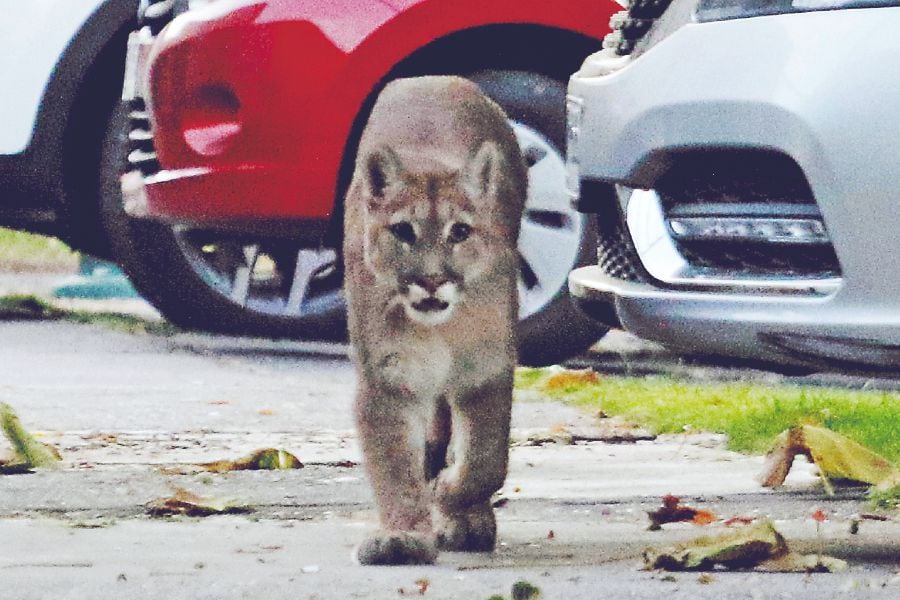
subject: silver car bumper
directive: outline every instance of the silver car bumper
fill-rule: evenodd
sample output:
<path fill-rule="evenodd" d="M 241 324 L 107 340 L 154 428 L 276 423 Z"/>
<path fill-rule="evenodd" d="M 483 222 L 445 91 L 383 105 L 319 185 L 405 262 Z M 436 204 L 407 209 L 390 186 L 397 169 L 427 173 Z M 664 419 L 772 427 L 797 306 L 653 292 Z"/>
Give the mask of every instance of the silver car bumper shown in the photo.
<path fill-rule="evenodd" d="M 900 29 L 900 8 L 883 8 L 809 13 L 685 25 L 636 59 L 606 69 L 600 56 L 589 58 L 569 82 L 570 105 L 577 108 L 576 134 L 570 133 L 571 179 L 614 183 L 634 188 L 653 188 L 672 151 L 751 149 L 782 154 L 796 163 L 807 181 L 840 269 L 838 274 L 770 276 L 693 268 L 672 251 L 671 234 L 646 193 L 620 194 L 619 210 L 645 276 L 630 281 L 597 267 L 580 268 L 570 275 L 570 290 L 584 305 L 612 304 L 622 325 L 637 335 L 689 350 L 769 361 L 826 360 L 865 365 L 900 373 L 900 201 L 897 196 L 899 168 L 895 149 L 900 132 L 900 69 L 900 44 L 892 33 Z"/>

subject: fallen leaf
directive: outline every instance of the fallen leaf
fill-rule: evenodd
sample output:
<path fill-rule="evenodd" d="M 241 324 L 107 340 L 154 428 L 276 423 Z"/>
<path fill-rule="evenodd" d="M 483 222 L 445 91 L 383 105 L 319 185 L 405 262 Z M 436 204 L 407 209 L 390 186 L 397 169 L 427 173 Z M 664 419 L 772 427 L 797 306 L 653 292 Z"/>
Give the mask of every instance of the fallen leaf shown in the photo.
<path fill-rule="evenodd" d="M 173 496 L 152 501 L 146 505 L 148 514 L 154 517 L 176 515 L 184 515 L 194 517 L 201 517 L 219 514 L 245 513 L 253 511 L 249 507 L 236 503 L 233 499 L 213 498 L 205 498 L 180 488 L 176 488 Z"/>
<path fill-rule="evenodd" d="M 812 517 L 816 522 L 821 523 L 827 521 L 827 515 L 823 509 L 817 509 L 812 513 Z"/>
<path fill-rule="evenodd" d="M 424 595 L 430 587 L 430 581 L 425 578 L 420 578 L 414 582 L 418 587 L 418 592 L 420 595 Z"/>
<path fill-rule="evenodd" d="M 706 536 L 659 551 L 650 548 L 644 552 L 645 569 L 661 569 L 671 571 L 694 570 L 710 570 L 717 565 L 731 569 L 755 568 L 769 572 L 836 572 L 846 569 L 845 561 L 822 555 L 802 555 L 791 551 L 786 541 L 770 521 L 766 520 L 716 536 Z"/>
<path fill-rule="evenodd" d="M 757 519 L 754 517 L 734 516 L 724 521 L 724 525 L 730 527 L 737 525 L 747 525 L 752 523 Z"/>
<path fill-rule="evenodd" d="M 650 530 L 659 530 L 663 524 L 677 522 L 691 522 L 698 525 L 707 525 L 717 520 L 717 518 L 712 512 L 702 509 L 698 509 L 680 504 L 680 498 L 673 495 L 668 495 L 663 498 L 663 506 L 655 511 L 647 512 L 651 521 Z"/>
<path fill-rule="evenodd" d="M 229 405 L 231 401 L 225 400 L 214 400 L 207 403 L 210 405 Z"/>
<path fill-rule="evenodd" d="M 698 577 L 698 583 L 706 585 L 713 583 L 715 579 L 712 575 L 708 574 L 703 574 Z"/>
<path fill-rule="evenodd" d="M 789 550 L 786 542 L 769 521 L 763 521 L 757 524 L 730 531 L 717 536 L 703 537 L 659 551 L 651 548 L 644 552 L 645 568 L 674 571 L 685 570 L 709 570 L 715 565 L 720 565 L 730 568 L 748 568 L 767 560 L 785 555 Z"/>
<path fill-rule="evenodd" d="M 599 383 L 600 377 L 598 373 L 590 369 L 584 369 L 582 370 L 566 370 L 553 374 L 544 381 L 543 386 L 548 391 L 563 389 L 575 385 L 579 385 Z"/>
<path fill-rule="evenodd" d="M 860 519 L 865 520 L 881 521 L 883 522 L 890 520 L 889 516 L 870 513 L 860 513 L 859 516 Z"/>
<path fill-rule="evenodd" d="M 843 571 L 847 569 L 847 563 L 843 560 L 827 556 L 815 554 L 806 555 L 790 552 L 783 556 L 760 563 L 757 570 L 782 573 L 834 573 Z"/>
<path fill-rule="evenodd" d="M 549 530 L 548 534 L 547 535 L 547 539 L 550 540 L 555 539 L 555 533 L 553 530 Z"/>
<path fill-rule="evenodd" d="M 763 487 L 776 487 L 782 485 L 797 455 L 802 455 L 819 467 L 825 487 L 829 494 L 834 494 L 829 478 L 847 479 L 871 484 L 880 489 L 887 489 L 900 483 L 900 470 L 883 457 L 854 441 L 826 428 L 812 425 L 801 425 L 787 430 L 777 437 L 767 456 L 765 471 L 761 479 Z"/>
<path fill-rule="evenodd" d="M 258 412 L 259 415 L 264 416 L 273 416 L 276 412 L 272 409 L 267 408 L 263 409 L 260 409 Z"/>
<path fill-rule="evenodd" d="M 61 456 L 56 448 L 38 440 L 22 426 L 18 417 L 9 404 L 0 402 L 0 427 L 12 446 L 12 457 L 8 460 L 0 462 L 0 473 L 10 474 L 27 472 L 34 468 L 56 468 L 61 460 Z"/>
<path fill-rule="evenodd" d="M 287 451 L 282 449 L 267 448 L 258 450 L 242 458 L 233 461 L 225 460 L 199 464 L 199 466 L 211 472 L 227 472 L 245 470 L 286 470 L 304 468 L 303 463 L 294 455 Z"/>

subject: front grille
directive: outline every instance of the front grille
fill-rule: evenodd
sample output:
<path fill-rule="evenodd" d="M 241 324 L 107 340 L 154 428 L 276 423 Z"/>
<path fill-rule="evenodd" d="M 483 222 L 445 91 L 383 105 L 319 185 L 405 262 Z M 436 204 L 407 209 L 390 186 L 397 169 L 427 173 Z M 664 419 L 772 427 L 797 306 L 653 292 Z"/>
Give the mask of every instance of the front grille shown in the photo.
<path fill-rule="evenodd" d="M 614 188 L 610 185 L 591 181 L 582 181 L 580 203 L 590 207 L 589 212 L 593 213 L 596 219 L 597 235 L 597 254 L 598 264 L 605 273 L 617 279 L 636 282 L 645 281 L 639 259 L 623 221 L 623 217 L 618 205 Z"/>
<path fill-rule="evenodd" d="M 622 227 L 618 226 L 614 230 L 598 233 L 597 257 L 599 266 L 605 273 L 614 278 L 629 281 L 643 281 L 637 257 L 630 243 L 630 239 Z"/>
<path fill-rule="evenodd" d="M 126 103 L 128 117 L 127 134 L 128 145 L 127 162 L 127 170 L 139 170 L 144 177 L 152 175 L 158 172 L 160 167 L 154 147 L 149 115 L 144 101 L 141 97 L 136 97 Z"/>

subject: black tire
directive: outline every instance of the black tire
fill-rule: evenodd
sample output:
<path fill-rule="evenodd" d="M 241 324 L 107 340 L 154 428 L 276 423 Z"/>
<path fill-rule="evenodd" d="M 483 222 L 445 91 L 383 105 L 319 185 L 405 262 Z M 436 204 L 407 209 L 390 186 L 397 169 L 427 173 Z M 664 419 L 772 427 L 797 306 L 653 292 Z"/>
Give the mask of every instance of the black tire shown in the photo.
<path fill-rule="evenodd" d="M 108 122 L 100 159 L 100 212 L 114 256 L 141 295 L 157 308 L 167 320 L 183 328 L 226 333 L 286 338 L 341 340 L 346 337 L 343 296 L 339 293 L 339 283 L 333 285 L 335 293 L 324 293 L 317 301 L 313 309 L 302 317 L 287 317 L 250 310 L 234 302 L 207 282 L 192 264 L 172 227 L 161 223 L 128 217 L 123 208 L 119 178 L 126 168 L 127 136 L 127 109 L 120 104 L 113 110 Z"/>
<path fill-rule="evenodd" d="M 491 70 L 467 74 L 468 78 L 477 83 L 485 93 L 501 106 L 510 118 L 539 132 L 564 156 L 566 123 L 565 106 L 566 88 L 563 82 L 533 72 L 498 70 Z M 544 365 L 557 363 L 585 350 L 604 335 L 607 329 L 587 317 L 570 300 L 567 287 L 564 283 L 552 299 L 543 309 L 520 322 L 518 331 L 520 363 L 527 365 Z M 582 237 L 574 267 L 596 263 L 596 228 L 593 220 L 582 214 Z"/>

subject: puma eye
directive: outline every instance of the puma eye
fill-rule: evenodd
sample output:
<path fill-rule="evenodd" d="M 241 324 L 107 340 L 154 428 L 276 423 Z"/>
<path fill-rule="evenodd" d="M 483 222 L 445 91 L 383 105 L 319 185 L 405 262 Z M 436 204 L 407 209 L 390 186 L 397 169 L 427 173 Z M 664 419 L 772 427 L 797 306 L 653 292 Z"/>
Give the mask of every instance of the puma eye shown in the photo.
<path fill-rule="evenodd" d="M 400 221 L 389 226 L 390 232 L 399 240 L 409 245 L 413 245 L 417 239 L 415 231 L 411 223 L 404 221 Z"/>
<path fill-rule="evenodd" d="M 466 241 L 470 236 L 472 232 L 472 228 L 470 225 L 463 223 L 454 223 L 450 228 L 448 238 L 449 242 L 456 244 Z"/>

